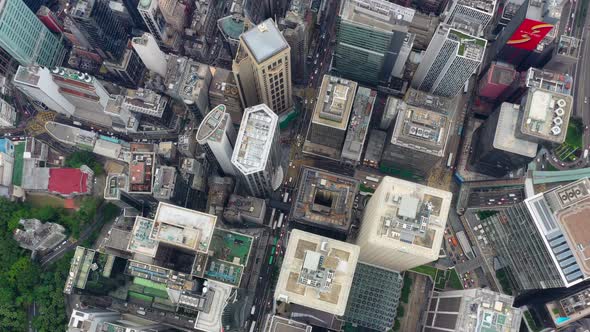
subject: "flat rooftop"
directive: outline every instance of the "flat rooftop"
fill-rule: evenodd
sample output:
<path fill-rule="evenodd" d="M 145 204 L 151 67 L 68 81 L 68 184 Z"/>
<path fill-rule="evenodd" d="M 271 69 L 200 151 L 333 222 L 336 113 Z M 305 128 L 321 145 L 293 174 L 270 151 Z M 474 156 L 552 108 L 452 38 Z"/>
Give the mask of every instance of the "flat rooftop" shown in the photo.
<path fill-rule="evenodd" d="M 150 237 L 151 229 L 152 231 L 155 222 L 151 219 L 141 217 L 137 216 L 135 221 L 128 246 L 128 251 L 150 257 L 152 258 L 156 256 L 156 253 L 158 248 L 159 242 L 155 240 Z"/>
<path fill-rule="evenodd" d="M 352 109 L 352 113 L 345 140 L 342 151 L 342 157 L 348 159 L 356 161 L 360 161 L 372 114 L 375 100 L 377 92 L 365 87 L 358 88 Z"/>
<path fill-rule="evenodd" d="M 267 320 L 264 328 L 264 332 L 312 332 L 312 326 L 310 325 L 286 318 L 281 317 L 276 315 L 273 315 Z"/>
<path fill-rule="evenodd" d="M 453 99 L 445 97 L 437 96 L 430 93 L 418 90 L 413 88 L 409 88 L 404 98 L 404 102 L 409 105 L 443 113 L 449 113 L 455 107 Z"/>
<path fill-rule="evenodd" d="M 354 199 L 358 191 L 359 183 L 356 179 L 310 167 L 302 167 L 299 179 L 299 188 L 292 207 L 291 219 L 301 223 L 308 224 L 313 226 L 337 230 L 341 232 L 347 233 L 351 224 Z"/>
<path fill-rule="evenodd" d="M 157 117 L 161 117 L 166 107 L 168 100 L 164 97 L 154 91 L 147 89 L 141 89 L 136 90 L 126 90 L 126 94 L 123 101 L 123 107 L 134 106 L 133 111 L 148 114 Z M 143 109 L 147 109 L 149 111 L 139 110 L 135 108 Z"/>
<path fill-rule="evenodd" d="M 399 111 L 391 139 L 391 144 L 397 145 L 436 156 L 443 157 L 450 130 L 451 123 L 447 115 L 425 109 L 412 106 L 407 106 L 404 110 Z"/>
<path fill-rule="evenodd" d="M 205 278 L 226 284 L 235 287 L 239 287 L 244 269 L 247 265 L 251 250 L 253 241 L 253 237 L 248 235 L 243 234 L 220 229 L 216 228 L 214 232 L 209 249 L 212 255 L 208 260 L 206 269 L 204 275 Z"/>
<path fill-rule="evenodd" d="M 458 0 L 457 4 L 466 6 L 488 14 L 493 15 L 496 3 L 496 0 Z"/>
<path fill-rule="evenodd" d="M 356 82 L 328 75 L 324 75 L 314 110 L 312 121 L 314 123 L 342 130 L 346 130 L 348 124 L 354 101 L 358 84 Z"/>
<path fill-rule="evenodd" d="M 26 67 L 22 66 L 19 66 L 17 71 L 14 77 L 15 82 L 32 86 L 36 86 L 38 84 L 42 71 L 39 66 L 30 66 Z"/>
<path fill-rule="evenodd" d="M 224 210 L 224 217 L 235 218 L 239 215 L 252 217 L 253 218 L 261 218 L 265 211 L 263 209 L 265 206 L 265 201 L 262 199 L 250 196 L 241 196 L 236 194 L 232 194 L 229 199 L 227 204 Z"/>
<path fill-rule="evenodd" d="M 519 105 L 508 103 L 503 103 L 500 108 L 500 113 L 495 133 L 493 145 L 496 149 L 502 150 L 524 156 L 533 158 L 537 155 L 538 144 L 516 137 L 515 134 L 517 129 L 518 115 L 520 110 Z"/>
<path fill-rule="evenodd" d="M 358 259 L 360 248 L 355 245 L 327 238 L 295 229 L 290 234 L 286 251 L 274 295 L 275 299 L 284 302 L 297 304 L 314 309 L 336 315 L 344 314 Z"/>
<path fill-rule="evenodd" d="M 573 105 L 573 98 L 572 96 L 537 88 L 530 88 L 527 95 L 522 116 L 522 121 L 519 127 L 520 132 L 524 135 L 550 142 L 560 144 L 564 142 L 566 137 L 567 129 Z"/>
<path fill-rule="evenodd" d="M 197 211 L 184 208 L 170 204 L 160 202 L 154 220 L 154 224 L 151 232 L 150 237 L 155 240 L 202 253 L 208 253 L 212 236 L 217 220 L 216 216 Z"/>
<path fill-rule="evenodd" d="M 197 141 L 201 144 L 203 144 L 208 140 L 212 141 L 217 142 L 221 141 L 227 125 L 227 121 L 230 121 L 228 112 L 226 114 L 226 106 L 222 104 L 218 105 L 206 115 L 198 129 L 196 136 Z"/>
<path fill-rule="evenodd" d="M 131 160 L 129 164 L 129 193 L 152 193 L 153 179 L 155 167 L 155 154 L 151 152 L 134 151 L 132 144 Z"/>
<path fill-rule="evenodd" d="M 491 74 L 488 79 L 490 83 L 508 86 L 513 83 L 516 78 L 517 73 L 513 66 L 508 64 L 500 63 L 493 63 L 490 68 Z"/>
<path fill-rule="evenodd" d="M 175 167 L 169 166 L 158 166 L 155 171 L 154 180 L 153 190 L 153 194 L 156 199 L 169 199 L 173 196 L 177 177 L 177 171 Z"/>
<path fill-rule="evenodd" d="M 273 142 L 277 129 L 278 121 L 278 117 L 266 104 L 261 104 L 245 109 L 243 118 L 236 141 L 231 160 L 233 165 L 239 169 L 241 173 L 245 175 L 260 171 L 265 169 L 272 146 L 277 142 Z"/>
<path fill-rule="evenodd" d="M 442 190 L 388 176 L 384 176 L 371 199 L 380 202 L 378 211 L 373 211 L 373 219 L 364 222 L 363 227 L 369 235 L 369 241 L 385 250 L 389 249 L 398 250 L 406 250 L 415 255 L 438 258 L 439 251 L 443 237 L 444 228 L 446 224 L 451 203 L 452 193 Z"/>
<path fill-rule="evenodd" d="M 187 102 L 195 102 L 199 100 L 200 92 L 208 93 L 208 86 L 205 86 L 206 81 L 204 80 L 209 71 L 209 66 L 201 63 L 190 60 L 188 60 L 184 69 L 178 92 L 181 97 Z"/>
<path fill-rule="evenodd" d="M 552 302 L 547 303 L 546 307 L 556 327 L 560 328 L 570 324 L 582 318 L 584 318 L 590 314 L 590 289 L 586 288 L 581 291 Z"/>
<path fill-rule="evenodd" d="M 275 25 L 275 22 L 269 18 L 260 24 L 241 34 L 240 38 L 246 46 L 254 58 L 257 63 L 261 63 L 289 47 L 289 46 L 282 34 Z"/>
<path fill-rule="evenodd" d="M 513 297 L 486 289 L 471 289 L 465 290 L 439 292 L 434 292 L 431 298 L 426 314 L 425 331 L 438 331 L 445 330 L 461 332 L 518 332 L 520 328 L 522 316 L 522 311 L 518 308 L 513 307 Z"/>
<path fill-rule="evenodd" d="M 361 25 L 372 30 L 377 29 L 390 34 L 392 30 L 402 30 L 401 27 L 408 27 L 412 21 L 416 10 L 383 0 L 344 0 L 341 6 L 339 15 L 342 20 L 350 21 L 356 24 Z"/>
<path fill-rule="evenodd" d="M 88 149 L 92 150 L 97 140 L 98 136 L 97 134 L 86 130 L 52 121 L 45 122 L 45 128 L 48 133 L 55 139 L 65 144 L 72 145 L 88 150 Z"/>
<path fill-rule="evenodd" d="M 239 40 L 240 35 L 245 31 L 245 25 L 244 18 L 238 15 L 230 15 L 219 19 L 217 23 L 219 29 L 226 38 L 234 40 Z"/>
<path fill-rule="evenodd" d="M 590 181 L 587 177 L 566 185 L 555 188 L 551 190 L 526 199 L 525 203 L 534 222 L 541 235 L 548 252 L 551 256 L 567 288 L 588 278 L 590 274 L 590 233 L 588 225 L 590 221 L 587 217 L 590 213 Z"/>
<path fill-rule="evenodd" d="M 525 82 L 525 87 L 530 87 L 541 88 L 553 92 L 569 95 L 571 94 L 571 90 L 573 83 L 573 77 L 569 75 L 548 70 L 534 68 L 530 68 L 526 73 Z"/>
<path fill-rule="evenodd" d="M 94 261 L 94 257 L 96 253 L 94 250 L 78 246 L 75 251 L 74 255 L 72 259 L 69 272 L 66 281 L 64 289 L 64 294 L 71 294 L 74 288 L 84 289 L 85 288 L 92 262 Z"/>
<path fill-rule="evenodd" d="M 455 29 L 451 28 L 448 31 L 448 38 L 458 42 L 459 46 L 457 50 L 457 55 L 475 61 L 482 61 L 484 56 L 487 42 L 486 40 L 467 34 Z"/>
<path fill-rule="evenodd" d="M 557 49 L 557 54 L 566 56 L 578 59 L 581 51 L 581 39 L 580 39 L 563 34 L 559 38 Z"/>

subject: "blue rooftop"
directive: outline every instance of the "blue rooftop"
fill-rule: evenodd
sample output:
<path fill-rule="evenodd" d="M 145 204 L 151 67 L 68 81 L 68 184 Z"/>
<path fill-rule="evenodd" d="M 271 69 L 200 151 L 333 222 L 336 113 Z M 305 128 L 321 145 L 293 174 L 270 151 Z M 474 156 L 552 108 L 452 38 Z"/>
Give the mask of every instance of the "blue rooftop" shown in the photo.
<path fill-rule="evenodd" d="M 7 138 L 3 138 L 1 139 L 0 140 L 0 153 L 4 153 L 9 155 L 10 156 L 14 156 L 14 146 L 12 142 L 8 139 Z"/>

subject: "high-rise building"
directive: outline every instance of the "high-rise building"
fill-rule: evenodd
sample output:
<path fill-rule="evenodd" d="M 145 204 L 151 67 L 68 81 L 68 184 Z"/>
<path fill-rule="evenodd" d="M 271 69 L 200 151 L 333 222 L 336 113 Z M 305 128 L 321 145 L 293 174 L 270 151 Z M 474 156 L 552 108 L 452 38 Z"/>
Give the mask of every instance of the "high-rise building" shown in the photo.
<path fill-rule="evenodd" d="M 169 54 L 167 66 L 168 70 L 164 81 L 165 93 L 171 96 L 175 99 L 183 102 L 189 111 L 198 119 L 202 119 L 209 111 L 209 96 L 208 92 L 212 78 L 212 74 L 209 66 L 205 64 L 194 61 L 186 57 L 180 57 Z"/>
<path fill-rule="evenodd" d="M 233 63 L 233 70 L 239 90 L 243 105 L 248 108 L 261 103 L 268 105 L 272 110 L 278 114 L 289 110 L 292 105 L 291 64 L 290 47 L 272 19 L 269 19 L 240 35 L 240 46 L 236 57 Z"/>
<path fill-rule="evenodd" d="M 225 105 L 220 104 L 208 113 L 201 123 L 196 135 L 197 142 L 203 147 L 207 155 L 209 162 L 219 166 L 226 176 L 235 175 L 236 173 L 232 164 L 232 156 L 236 140 L 236 133 L 233 126 L 230 115 L 226 110 Z"/>
<path fill-rule="evenodd" d="M 361 262 L 396 271 L 404 271 L 434 261 L 438 259 L 451 202 L 452 194 L 449 192 L 387 176 L 382 180 L 366 207 L 356 243 L 362 248 L 359 258 Z"/>
<path fill-rule="evenodd" d="M 174 49 L 178 46 L 176 40 L 178 37 L 176 32 L 169 26 L 168 26 L 160 9 L 158 0 L 144 0 L 139 2 L 138 11 L 143 19 L 149 31 L 156 40 L 160 46 L 165 48 Z"/>
<path fill-rule="evenodd" d="M 399 111 L 396 118 L 395 124 L 387 141 L 381 159 L 381 164 L 386 167 L 394 169 L 398 169 L 404 172 L 411 172 L 413 176 L 418 178 L 427 176 L 434 165 L 444 159 L 446 146 L 451 128 L 451 122 L 448 115 L 441 113 L 409 105 L 405 105 L 407 106 Z"/>
<path fill-rule="evenodd" d="M 480 79 L 478 87 L 478 95 L 491 101 L 503 101 L 501 100 L 496 100 L 502 95 L 503 95 L 517 78 L 518 74 L 512 65 L 500 62 L 493 62 L 483 77 Z"/>
<path fill-rule="evenodd" d="M 336 160 L 340 159 L 341 152 L 345 139 L 349 121 L 357 89 L 358 84 L 353 81 L 328 75 L 324 75 L 322 82 L 304 145 L 303 152 Z"/>
<path fill-rule="evenodd" d="M 538 144 L 522 139 L 516 137 L 517 124 L 519 109 L 519 105 L 507 103 L 502 103 L 500 107 L 474 132 L 472 141 L 473 153 L 471 153 L 471 162 L 475 170 L 480 173 L 496 177 L 500 177 L 505 176 L 508 172 L 513 171 L 524 166 L 534 159 L 537 153 Z"/>
<path fill-rule="evenodd" d="M 486 40 L 464 33 L 446 24 L 440 24 L 417 69 L 412 82 L 412 86 L 424 91 L 428 91 L 441 96 L 450 97 L 454 96 L 460 91 L 471 76 L 475 73 L 483 59 L 487 42 Z"/>
<path fill-rule="evenodd" d="M 119 62 L 124 55 L 127 44 L 127 34 L 121 22 L 113 13 L 107 0 L 80 0 L 71 8 L 70 17 L 76 24 L 81 33 L 86 39 L 94 50 L 103 58 L 115 62 Z"/>
<path fill-rule="evenodd" d="M 586 246 L 590 239 L 585 229 L 590 211 L 590 180 L 585 178 L 527 198 L 524 202 L 514 205 L 483 220 L 483 227 L 481 236 L 485 238 L 493 248 L 500 263 L 504 266 L 509 280 L 515 290 L 519 291 L 550 288 L 569 287 L 587 279 L 590 275 L 590 267 L 587 258 Z"/>
<path fill-rule="evenodd" d="M 50 67 L 62 64 L 65 55 L 65 51 L 63 41 L 49 30 L 35 15 L 22 0 L 2 0 L 0 3 L 0 48 L 5 51 L 21 65 L 26 66 L 37 64 Z"/>
<path fill-rule="evenodd" d="M 103 65 L 112 76 L 116 78 L 117 83 L 118 83 L 129 88 L 137 88 L 144 77 L 146 67 L 136 52 L 132 48 L 128 48 L 121 59 L 118 62 L 104 61 Z"/>
<path fill-rule="evenodd" d="M 403 70 L 412 47 L 414 36 L 408 32 L 415 12 L 413 9 L 408 8 L 382 0 L 347 0 L 342 2 L 337 22 L 337 44 L 335 48 L 333 60 L 333 71 L 339 75 L 360 82 L 373 85 L 389 81 L 391 76 L 399 78 L 403 77 Z"/>
<path fill-rule="evenodd" d="M 57 17 L 55 13 L 51 11 L 48 7 L 44 6 L 40 6 L 42 7 L 36 12 L 36 15 L 43 23 L 49 30 L 55 33 L 59 33 L 64 32 L 64 28 L 63 24 L 59 18 Z"/>
<path fill-rule="evenodd" d="M 509 102 L 519 104 L 529 91 L 530 88 L 540 88 L 549 91 L 567 95 L 572 95 L 571 91 L 573 86 L 573 78 L 571 75 L 544 69 L 531 68 L 526 71 L 520 72 L 519 75 L 500 97 L 500 99 Z"/>
<path fill-rule="evenodd" d="M 167 60 L 166 55 L 159 47 L 157 41 L 152 34 L 146 32 L 142 36 L 133 38 L 131 42 L 134 49 L 145 66 L 149 70 L 155 72 L 165 78 L 167 70 Z"/>
<path fill-rule="evenodd" d="M 427 310 L 424 314 L 424 323 L 422 332 L 439 331 L 474 332 L 494 331 L 515 332 L 520 331 L 522 315 L 521 309 L 513 307 L 514 297 L 483 288 L 439 292 L 433 291 Z"/>
<path fill-rule="evenodd" d="M 242 33 L 249 29 L 251 22 L 246 19 L 240 14 L 232 14 L 232 15 L 221 18 L 217 21 L 218 28 L 224 39 L 225 48 L 227 49 L 232 58 L 235 58 L 240 43 L 239 38 Z"/>
<path fill-rule="evenodd" d="M 254 24 L 258 24 L 270 17 L 272 17 L 270 13 L 270 5 L 268 0 L 246 0 L 243 4 L 244 13 L 249 20 Z"/>
<path fill-rule="evenodd" d="M 283 171 L 280 165 L 280 158 L 278 117 L 266 104 L 261 104 L 256 106 L 245 109 L 243 117 L 231 160 L 246 188 L 252 196 L 261 198 L 266 197 L 281 185 L 283 176 Z"/>
<path fill-rule="evenodd" d="M 274 295 L 275 300 L 283 302 L 296 304 L 335 315 L 344 315 L 359 256 L 359 246 L 295 229 L 291 231 L 286 251 Z"/>
<path fill-rule="evenodd" d="M 494 16 L 496 5 L 496 0 L 479 0 L 475 1 L 471 0 L 450 0 L 448 6 L 446 13 L 446 18 L 445 22 L 462 30 L 478 36 L 484 31 Z"/>
<path fill-rule="evenodd" d="M 282 32 L 291 49 L 291 69 L 293 81 L 299 84 L 303 84 L 307 76 L 307 64 L 308 42 L 307 38 L 308 30 L 302 16 L 299 15 L 300 12 L 288 11 L 286 17 L 279 22 L 282 27 Z"/>
<path fill-rule="evenodd" d="M 17 115 L 15 110 L 13 106 L 12 106 L 7 102 L 3 99 L 0 99 L 0 128 L 7 128 L 14 127 L 16 124 L 16 119 Z"/>
<path fill-rule="evenodd" d="M 212 68 L 214 72 L 211 83 L 209 87 L 209 100 L 211 108 L 221 104 L 225 105 L 227 111 L 230 115 L 233 125 L 239 125 L 243 116 L 243 107 L 242 107 L 237 85 L 235 81 L 235 78 L 232 72 L 222 68 Z"/>

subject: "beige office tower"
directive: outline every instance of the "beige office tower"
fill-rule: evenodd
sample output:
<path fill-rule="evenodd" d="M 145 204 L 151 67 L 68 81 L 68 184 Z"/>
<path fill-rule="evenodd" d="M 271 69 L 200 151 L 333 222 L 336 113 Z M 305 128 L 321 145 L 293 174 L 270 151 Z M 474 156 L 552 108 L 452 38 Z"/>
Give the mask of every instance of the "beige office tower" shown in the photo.
<path fill-rule="evenodd" d="M 384 177 L 365 209 L 365 213 L 357 239 L 357 243 L 361 248 L 359 261 L 395 271 L 404 271 L 434 261 L 438 259 L 453 193 L 391 177 Z"/>
<path fill-rule="evenodd" d="M 260 104 L 266 104 L 277 114 L 287 111 L 292 107 L 292 99 L 290 47 L 272 19 L 268 19 L 240 35 L 240 44 L 232 67 L 239 90 L 240 97 L 245 107 L 251 107 Z"/>

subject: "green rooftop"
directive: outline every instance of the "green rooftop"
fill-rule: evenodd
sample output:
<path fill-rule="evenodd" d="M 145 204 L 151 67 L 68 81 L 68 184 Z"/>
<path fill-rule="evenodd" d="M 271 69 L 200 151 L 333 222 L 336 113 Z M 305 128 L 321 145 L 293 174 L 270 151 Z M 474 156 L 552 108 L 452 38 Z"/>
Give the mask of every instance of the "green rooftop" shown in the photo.
<path fill-rule="evenodd" d="M 14 186 L 22 186 L 22 180 L 24 163 L 24 159 L 25 143 L 18 143 L 20 144 L 15 144 L 14 149 L 14 165 L 12 181 Z"/>
<path fill-rule="evenodd" d="M 476 45 L 483 49 L 481 51 L 481 56 L 483 58 L 486 44 L 486 40 L 470 35 L 466 34 L 460 31 L 453 29 L 449 29 L 449 36 L 454 35 L 460 43 L 458 53 L 458 55 L 464 56 L 465 51 L 467 44 L 472 42 Z"/>

